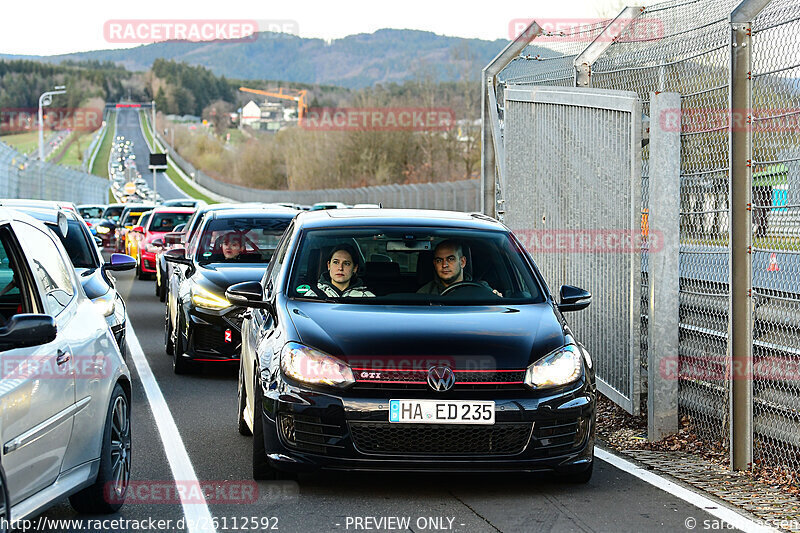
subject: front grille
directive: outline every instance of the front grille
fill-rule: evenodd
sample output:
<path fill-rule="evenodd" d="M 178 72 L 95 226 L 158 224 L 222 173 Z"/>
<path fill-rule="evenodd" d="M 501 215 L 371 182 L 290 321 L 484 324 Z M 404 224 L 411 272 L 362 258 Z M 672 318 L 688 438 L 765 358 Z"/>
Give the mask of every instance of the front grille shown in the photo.
<path fill-rule="evenodd" d="M 479 426 L 421 424 L 400 424 L 361 422 L 350 422 L 349 426 L 355 447 L 362 453 L 373 454 L 455 455 L 507 455 L 518 454 L 524 450 L 530 438 L 531 430 L 531 423 L 498 423 L 493 425 Z"/>
<path fill-rule="evenodd" d="M 219 327 L 211 326 L 197 325 L 192 328 L 192 337 L 195 350 L 202 352 L 213 352 L 219 354 L 228 355 L 233 354 L 235 350 L 241 343 L 237 330 L 232 330 L 231 335 L 231 342 L 225 342 L 224 330 Z"/>
<path fill-rule="evenodd" d="M 365 390 L 425 390 L 430 389 L 427 382 L 428 370 L 410 370 L 353 368 L 356 381 L 354 388 Z M 517 390 L 524 389 L 524 382 L 525 370 L 498 370 L 472 371 L 454 370 L 456 379 L 453 390 Z"/>
<path fill-rule="evenodd" d="M 586 422 L 580 419 L 553 419 L 535 423 L 532 442 L 534 454 L 541 457 L 557 456 L 568 452 L 584 439 L 586 431 Z"/>
<path fill-rule="evenodd" d="M 303 451 L 326 454 L 333 448 L 340 449 L 344 448 L 340 441 L 343 437 L 342 430 L 339 426 L 322 423 L 319 417 L 291 414 L 280 414 L 279 419 L 279 428 L 284 441 L 290 446 Z"/>

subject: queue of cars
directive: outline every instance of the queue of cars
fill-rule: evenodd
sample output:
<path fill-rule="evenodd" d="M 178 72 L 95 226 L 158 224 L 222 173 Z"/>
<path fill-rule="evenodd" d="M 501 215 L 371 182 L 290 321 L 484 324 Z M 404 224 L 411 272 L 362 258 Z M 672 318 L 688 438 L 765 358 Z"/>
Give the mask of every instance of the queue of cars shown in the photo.
<path fill-rule="evenodd" d="M 47 464 L 24 480 L 15 458 L 27 461 L 48 439 L 29 439 L 43 430 L 0 419 L 3 448 L 0 476 L 13 515 L 30 516 L 58 495 L 71 494 L 76 509 L 100 512 L 118 509 L 102 496 L 95 504 L 98 483 L 109 483 L 123 498 L 130 475 L 130 377 L 124 361 L 126 308 L 109 272 L 135 268 L 139 279 L 155 278 L 155 294 L 164 301 L 165 347 L 177 375 L 191 372 L 206 364 L 238 366 L 237 426 L 242 435 L 252 435 L 252 474 L 255 479 L 275 479 L 317 469 L 440 471 L 553 471 L 575 482 L 588 482 L 593 472 L 596 392 L 592 358 L 569 327 L 564 314 L 588 307 L 592 294 L 576 287 L 562 285 L 556 301 L 527 251 L 508 228 L 483 214 L 365 208 L 303 210 L 275 204 L 219 204 L 182 207 L 133 204 L 107 206 L 98 219 L 99 206 L 78 206 L 73 213 L 58 204 L 17 201 L 12 212 L 0 206 L 0 284 L 0 358 L 14 357 L 23 349 L 54 359 L 54 366 L 68 364 L 75 351 L 104 359 L 114 370 L 89 384 L 73 382 L 69 391 L 42 391 L 42 401 L 62 393 L 75 400 L 41 407 L 41 417 L 54 446 L 60 437 L 65 458 L 60 472 Z M 85 321 L 91 333 L 62 348 L 55 347 L 69 320 Z M 83 436 L 70 437 L 57 429 L 67 420 L 87 426 Z M 130 253 L 114 253 L 106 263 L 97 247 Z M 5 386 L 0 395 L 22 390 Z M 95 236 L 80 213 L 89 216 Z M 95 386 L 92 395 L 78 392 Z M 79 419 L 93 411 L 92 421 Z"/>

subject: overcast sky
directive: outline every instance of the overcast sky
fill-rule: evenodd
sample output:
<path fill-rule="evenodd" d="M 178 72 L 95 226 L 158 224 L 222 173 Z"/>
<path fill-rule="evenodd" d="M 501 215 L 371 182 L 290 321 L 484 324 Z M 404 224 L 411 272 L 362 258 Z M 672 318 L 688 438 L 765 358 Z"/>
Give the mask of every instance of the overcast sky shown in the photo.
<path fill-rule="evenodd" d="M 569 18 L 596 18 L 601 14 L 616 13 L 625 2 L 621 0 L 514 0 L 488 1 L 384 0 L 350 0 L 336 1 L 324 0 L 276 1 L 228 0 L 209 2 L 198 0 L 79 0 L 75 2 L 60 0 L 41 0 L 37 2 L 16 0 L 2 0 L 2 28 L 0 32 L 0 53 L 13 54 L 47 55 L 133 46 L 129 44 L 110 43 L 104 36 L 104 23 L 111 20 L 243 19 L 261 21 L 279 20 L 296 22 L 300 36 L 333 39 L 357 33 L 369 33 L 382 28 L 415 29 L 431 31 L 439 34 L 487 39 L 509 39 L 509 21 L 524 18 L 548 19 Z"/>

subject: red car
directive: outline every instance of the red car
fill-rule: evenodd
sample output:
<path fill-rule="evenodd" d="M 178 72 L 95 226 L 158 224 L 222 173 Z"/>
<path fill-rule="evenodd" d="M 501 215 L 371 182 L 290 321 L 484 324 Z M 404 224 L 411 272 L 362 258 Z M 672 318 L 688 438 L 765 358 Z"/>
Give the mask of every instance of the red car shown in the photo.
<path fill-rule="evenodd" d="M 137 256 L 137 278 L 142 279 L 155 275 L 157 266 L 156 255 L 164 246 L 163 237 L 166 233 L 171 232 L 175 226 L 186 223 L 195 210 L 191 208 L 167 207 L 160 207 L 154 209 L 145 228 L 137 227 L 131 231 L 138 231 L 144 234 L 143 238 L 139 241 Z"/>

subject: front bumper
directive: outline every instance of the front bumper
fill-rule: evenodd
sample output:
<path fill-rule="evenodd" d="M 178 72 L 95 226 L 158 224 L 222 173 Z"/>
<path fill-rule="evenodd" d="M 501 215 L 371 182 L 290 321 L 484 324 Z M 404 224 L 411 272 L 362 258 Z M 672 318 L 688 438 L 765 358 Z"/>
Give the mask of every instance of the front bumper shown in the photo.
<path fill-rule="evenodd" d="M 148 252 L 142 250 L 140 257 L 141 257 L 140 266 L 140 270 L 145 273 L 156 273 L 157 263 L 156 254 Z"/>
<path fill-rule="evenodd" d="M 582 382 L 575 388 L 545 397 L 530 397 L 523 391 L 496 393 L 463 391 L 446 399 L 495 399 L 495 425 L 389 424 L 388 399 L 433 398 L 430 394 L 396 391 L 383 398 L 351 397 L 305 390 L 285 383 L 265 393 L 261 414 L 264 425 L 265 449 L 270 462 L 276 469 L 299 472 L 321 469 L 357 471 L 362 470 L 398 471 L 515 471 L 520 472 L 551 471 L 567 473 L 585 469 L 593 459 L 596 397 L 593 386 Z"/>
<path fill-rule="evenodd" d="M 241 334 L 242 316 L 246 310 L 242 308 L 234 307 L 221 311 L 208 310 L 189 305 L 185 310 L 185 314 L 188 318 L 186 330 L 184 356 L 199 361 L 214 362 L 239 361 L 241 352 Z"/>

